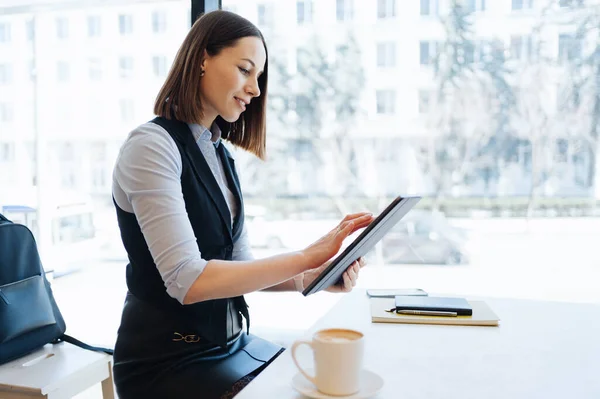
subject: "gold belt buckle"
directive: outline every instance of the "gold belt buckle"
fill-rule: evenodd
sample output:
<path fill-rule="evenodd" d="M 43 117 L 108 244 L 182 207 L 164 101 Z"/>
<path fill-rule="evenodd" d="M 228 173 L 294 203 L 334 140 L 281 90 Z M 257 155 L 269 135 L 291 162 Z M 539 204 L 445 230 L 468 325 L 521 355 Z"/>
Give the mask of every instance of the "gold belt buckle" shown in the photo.
<path fill-rule="evenodd" d="M 187 343 L 196 343 L 200 341 L 200 337 L 196 335 L 184 335 L 177 332 L 174 332 L 175 338 L 172 339 L 172 341 L 183 341 Z"/>

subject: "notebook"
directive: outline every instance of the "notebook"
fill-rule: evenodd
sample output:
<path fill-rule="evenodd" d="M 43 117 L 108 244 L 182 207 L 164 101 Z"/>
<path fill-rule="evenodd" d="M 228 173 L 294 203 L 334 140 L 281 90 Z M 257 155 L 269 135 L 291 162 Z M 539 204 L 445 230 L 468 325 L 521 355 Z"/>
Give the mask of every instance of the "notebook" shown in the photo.
<path fill-rule="evenodd" d="M 406 296 L 395 296 L 395 304 L 396 310 L 425 310 L 432 311 L 455 312 L 459 315 L 467 316 L 472 314 L 472 309 L 469 303 L 464 298 L 442 297 L 434 297 L 428 296 L 424 297 Z"/>
<path fill-rule="evenodd" d="M 459 325 L 484 326 L 498 326 L 500 319 L 486 303 L 482 301 L 467 301 L 472 309 L 472 316 L 458 316 L 454 317 L 432 316 L 422 316 L 399 314 L 392 312 L 390 313 L 385 311 L 394 308 L 394 298 L 370 298 L 371 319 L 373 323 L 394 323 L 417 324 Z"/>

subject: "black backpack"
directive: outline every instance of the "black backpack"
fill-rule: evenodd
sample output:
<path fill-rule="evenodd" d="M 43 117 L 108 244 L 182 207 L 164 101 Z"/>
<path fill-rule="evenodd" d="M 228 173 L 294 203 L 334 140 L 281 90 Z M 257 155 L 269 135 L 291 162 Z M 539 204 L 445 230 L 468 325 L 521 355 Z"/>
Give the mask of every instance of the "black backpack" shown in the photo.
<path fill-rule="evenodd" d="M 112 355 L 113 350 L 102 348 L 92 347 L 64 334 L 66 330 L 65 322 L 57 306 L 49 283 L 45 275 L 34 238 L 30 230 L 26 226 L 13 223 L 0 213 L 0 364 L 16 359 L 42 347 L 46 344 L 66 341 L 86 349 L 105 352 Z"/>

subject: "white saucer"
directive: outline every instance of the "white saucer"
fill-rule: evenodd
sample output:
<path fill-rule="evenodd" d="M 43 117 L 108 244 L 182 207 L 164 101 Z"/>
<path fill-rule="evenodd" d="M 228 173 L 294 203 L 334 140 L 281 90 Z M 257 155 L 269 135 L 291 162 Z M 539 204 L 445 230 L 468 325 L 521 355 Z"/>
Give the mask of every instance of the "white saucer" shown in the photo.
<path fill-rule="evenodd" d="M 325 394 L 317 390 L 318 389 L 299 372 L 293 377 L 291 384 L 297 391 L 308 397 L 316 399 L 329 399 L 333 398 L 344 399 L 365 399 L 374 396 L 383 387 L 384 381 L 380 376 L 368 370 L 363 369 L 360 376 L 362 384 L 361 389 L 355 394 L 344 396 L 334 396 Z M 305 370 L 310 374 L 314 374 L 312 369 Z"/>

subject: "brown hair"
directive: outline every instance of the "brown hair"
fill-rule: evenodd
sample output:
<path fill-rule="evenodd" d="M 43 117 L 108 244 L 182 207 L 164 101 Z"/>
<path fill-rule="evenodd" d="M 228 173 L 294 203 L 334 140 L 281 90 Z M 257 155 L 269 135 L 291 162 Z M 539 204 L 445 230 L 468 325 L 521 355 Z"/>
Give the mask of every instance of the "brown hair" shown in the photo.
<path fill-rule="evenodd" d="M 196 20 L 178 51 L 167 78 L 157 96 L 154 107 L 154 114 L 169 119 L 173 118 L 188 123 L 199 123 L 204 111 L 200 99 L 200 91 L 201 67 L 205 52 L 211 56 L 218 55 L 223 48 L 233 47 L 239 39 L 250 36 L 260 38 L 267 52 L 265 41 L 259 29 L 246 19 L 234 13 L 220 10 L 207 13 Z M 218 115 L 216 122 L 222 131 L 223 137 L 235 145 L 251 152 L 261 159 L 265 159 L 266 151 L 266 99 L 267 95 L 268 55 L 263 72 L 257 80 L 261 95 L 248 105 L 246 110 L 236 122 L 228 123 Z"/>

